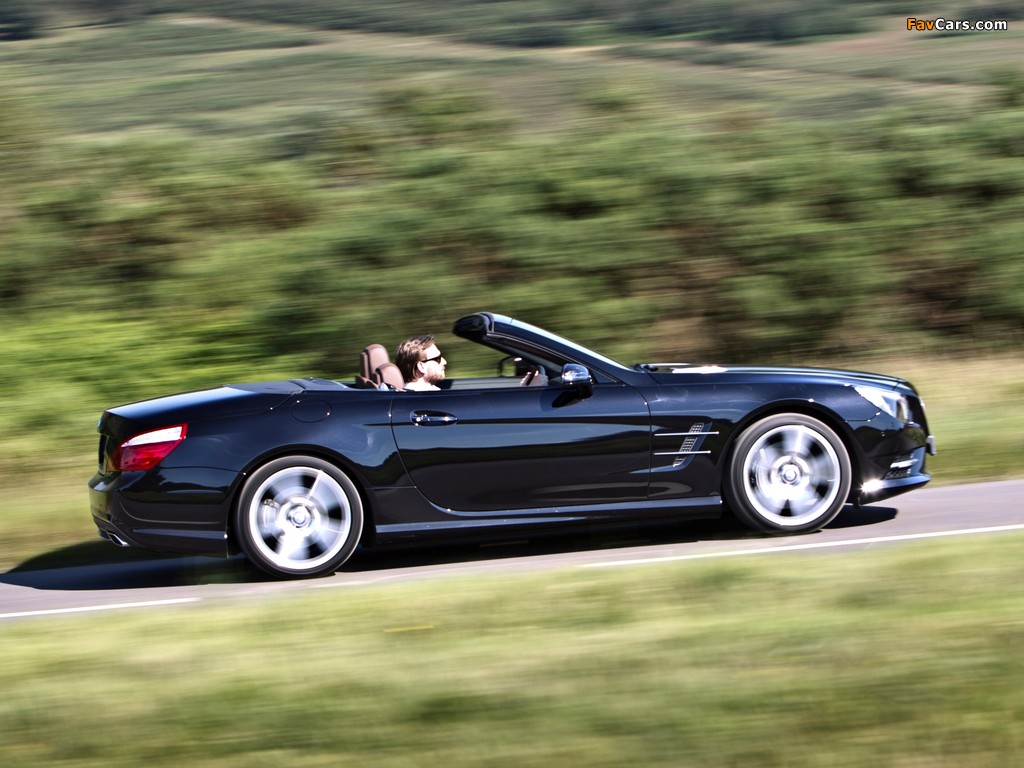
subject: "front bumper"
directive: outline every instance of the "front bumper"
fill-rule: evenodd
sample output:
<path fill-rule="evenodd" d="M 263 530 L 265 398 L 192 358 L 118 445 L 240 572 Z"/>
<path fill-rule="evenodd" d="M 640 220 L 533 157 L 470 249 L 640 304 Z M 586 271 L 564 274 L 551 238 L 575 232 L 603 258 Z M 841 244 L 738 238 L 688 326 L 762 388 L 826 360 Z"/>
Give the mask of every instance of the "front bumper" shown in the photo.
<path fill-rule="evenodd" d="M 926 470 L 926 455 L 937 455 L 935 437 L 929 435 L 924 444 L 916 448 L 889 456 L 886 465 L 877 463 L 871 472 L 865 475 L 860 488 L 853 491 L 853 500 L 859 505 L 881 501 L 921 487 L 930 481 L 931 477 Z"/>

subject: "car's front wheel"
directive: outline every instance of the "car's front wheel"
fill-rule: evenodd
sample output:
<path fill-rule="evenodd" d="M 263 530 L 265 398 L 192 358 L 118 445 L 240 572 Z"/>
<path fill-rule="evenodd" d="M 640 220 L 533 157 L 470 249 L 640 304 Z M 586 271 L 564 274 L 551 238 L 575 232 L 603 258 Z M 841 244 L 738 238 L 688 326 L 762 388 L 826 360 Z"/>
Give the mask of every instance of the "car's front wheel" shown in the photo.
<path fill-rule="evenodd" d="M 787 413 L 768 417 L 752 425 L 741 434 L 734 449 L 724 488 L 727 502 L 737 518 L 757 530 L 772 533 L 788 532 L 793 533 L 815 531 L 830 522 L 845 504 L 851 485 L 851 464 L 847 450 L 838 435 L 820 420 L 801 414 Z"/>
<path fill-rule="evenodd" d="M 332 573 L 351 556 L 359 542 L 363 525 L 363 509 L 359 493 L 352 481 L 334 465 L 315 457 L 291 456 L 271 461 L 257 469 L 245 483 L 236 510 L 236 529 L 238 542 L 243 552 L 254 565 L 272 575 L 286 578 L 309 577 Z"/>

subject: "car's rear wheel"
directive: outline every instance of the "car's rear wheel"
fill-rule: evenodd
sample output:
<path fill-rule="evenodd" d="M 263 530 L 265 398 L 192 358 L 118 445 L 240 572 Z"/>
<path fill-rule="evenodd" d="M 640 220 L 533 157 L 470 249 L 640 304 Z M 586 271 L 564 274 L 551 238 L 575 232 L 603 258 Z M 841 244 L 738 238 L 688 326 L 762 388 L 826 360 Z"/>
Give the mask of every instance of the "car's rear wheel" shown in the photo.
<path fill-rule="evenodd" d="M 236 528 L 239 545 L 251 562 L 262 570 L 275 576 L 289 578 L 318 576 L 331 573 L 350 557 L 359 542 L 363 525 L 363 509 L 358 491 L 350 479 L 334 465 L 315 457 L 293 456 L 271 461 L 256 470 L 244 485 L 236 511 Z"/>
<path fill-rule="evenodd" d="M 820 420 L 801 414 L 787 413 L 768 417 L 752 425 L 741 434 L 734 449 L 724 488 L 727 502 L 738 519 L 759 531 L 799 533 L 817 530 L 832 520 L 842 508 L 849 494 L 852 474 L 848 452 L 838 435 Z"/>

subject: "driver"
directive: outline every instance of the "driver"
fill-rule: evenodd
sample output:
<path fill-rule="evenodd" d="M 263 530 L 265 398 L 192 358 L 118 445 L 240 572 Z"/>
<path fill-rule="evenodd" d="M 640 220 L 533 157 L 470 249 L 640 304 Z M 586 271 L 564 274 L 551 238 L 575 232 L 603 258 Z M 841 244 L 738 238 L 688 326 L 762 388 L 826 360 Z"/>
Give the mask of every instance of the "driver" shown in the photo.
<path fill-rule="evenodd" d="M 439 384 L 444 381 L 447 362 L 438 349 L 433 334 L 408 338 L 398 346 L 395 355 L 395 361 L 405 380 L 405 389 L 416 391 L 431 391 L 440 389 Z"/>

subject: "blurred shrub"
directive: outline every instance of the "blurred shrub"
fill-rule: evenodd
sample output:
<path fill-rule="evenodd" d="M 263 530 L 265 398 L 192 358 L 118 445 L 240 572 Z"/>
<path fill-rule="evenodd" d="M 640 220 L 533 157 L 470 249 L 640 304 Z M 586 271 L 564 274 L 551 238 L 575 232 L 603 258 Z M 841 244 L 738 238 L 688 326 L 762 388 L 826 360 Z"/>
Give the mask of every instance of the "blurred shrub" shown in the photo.
<path fill-rule="evenodd" d="M 624 6 L 629 9 L 618 25 L 622 30 L 646 36 L 686 35 L 706 38 L 721 42 L 735 42 L 759 40 L 780 42 L 819 36 L 852 34 L 862 30 L 865 17 L 874 10 L 860 5 L 843 3 L 832 0 L 726 0 L 702 0 L 684 2 L 680 0 L 641 0 Z"/>
<path fill-rule="evenodd" d="M 42 34 L 45 21 L 45 15 L 32 0 L 5 0 L 0 6 L 0 42 L 7 40 L 21 40 L 34 38 Z"/>
<path fill-rule="evenodd" d="M 1024 6 L 1014 0 L 976 0 L 968 4 L 959 6 L 955 14 L 951 18 L 967 19 L 1012 20 L 1019 20 L 1024 19 Z"/>
<path fill-rule="evenodd" d="M 996 90 L 995 102 L 997 106 L 1009 108 L 1024 106 L 1024 73 L 1019 70 L 1004 69 L 992 73 L 991 82 Z"/>
<path fill-rule="evenodd" d="M 494 115 L 480 95 L 470 92 L 463 88 L 405 86 L 390 88 L 384 92 L 380 101 L 379 115 L 390 122 L 391 134 L 421 143 L 435 144 L 443 142 L 447 144 L 464 142 L 500 132 L 508 126 Z"/>
<path fill-rule="evenodd" d="M 830 35 L 848 35 L 861 30 L 870 16 L 897 13 L 892 3 L 868 1 L 849 3 L 838 0 L 636 0 L 626 3 L 603 0 L 449 0 L 441 4 L 433 0 L 392 0 L 373 2 L 362 0 L 303 0 L 284 3 L 274 0 L 160 0 L 146 4 L 137 0 L 41 0 L 47 6 L 65 7 L 70 5 L 100 21 L 116 21 L 144 13 L 183 12 L 311 26 L 434 35 L 444 34 L 475 42 L 522 47 L 559 46 L 588 43 L 592 38 L 698 36 L 721 42 L 760 40 L 783 42 Z"/>
<path fill-rule="evenodd" d="M 31 178 L 36 175 L 31 171 L 40 161 L 49 139 L 42 121 L 27 98 L 17 91 L 0 81 L 0 173 L 4 172 L 12 181 L 22 177 Z M 4 73 L 0 71 L 0 79 Z"/>

